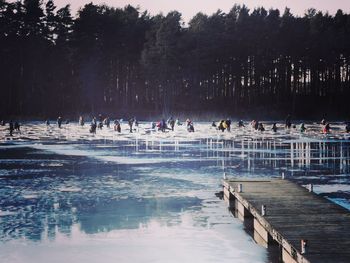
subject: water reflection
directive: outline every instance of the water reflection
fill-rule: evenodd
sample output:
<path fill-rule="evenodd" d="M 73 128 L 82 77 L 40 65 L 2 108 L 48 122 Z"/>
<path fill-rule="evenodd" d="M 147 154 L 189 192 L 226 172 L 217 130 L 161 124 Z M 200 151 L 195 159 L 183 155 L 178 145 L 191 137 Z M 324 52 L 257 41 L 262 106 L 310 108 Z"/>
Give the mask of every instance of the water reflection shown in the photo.
<path fill-rule="evenodd" d="M 203 212 L 203 201 L 208 199 L 219 187 L 220 179 L 225 171 L 229 176 L 262 177 L 279 176 L 284 171 L 290 179 L 302 184 L 312 183 L 329 187 L 323 189 L 315 187 L 320 193 L 335 200 L 341 199 L 349 203 L 349 180 L 350 142 L 343 140 L 325 140 L 297 139 L 287 136 L 261 136 L 254 138 L 242 134 L 229 139 L 208 137 L 195 140 L 179 140 L 175 138 L 156 140 L 138 138 L 122 141 L 97 141 L 88 144 L 84 142 L 68 143 L 52 143 L 41 146 L 6 147 L 0 148 L 0 240 L 4 241 L 19 238 L 25 238 L 33 240 L 54 239 L 57 233 L 71 234 L 72 226 L 78 224 L 83 232 L 91 234 L 119 229 L 135 229 L 155 219 L 167 225 L 179 224 L 179 219 L 184 212 L 197 213 L 201 214 L 196 219 L 198 224 L 207 225 L 208 216 Z M 345 185 L 341 191 L 336 188 L 329 190 L 331 185 Z"/>
<path fill-rule="evenodd" d="M 213 150 L 212 156 L 222 156 L 228 170 L 237 160 L 241 160 L 240 167 L 247 171 L 254 171 L 257 169 L 275 169 L 277 168 L 292 171 L 298 168 L 306 170 L 315 168 L 325 170 L 330 169 L 335 173 L 349 173 L 350 151 L 350 142 L 328 141 L 318 142 L 292 141 L 273 141 L 270 139 L 256 139 L 256 140 L 224 141 L 222 148 Z M 272 175 L 274 175 L 272 170 Z"/>

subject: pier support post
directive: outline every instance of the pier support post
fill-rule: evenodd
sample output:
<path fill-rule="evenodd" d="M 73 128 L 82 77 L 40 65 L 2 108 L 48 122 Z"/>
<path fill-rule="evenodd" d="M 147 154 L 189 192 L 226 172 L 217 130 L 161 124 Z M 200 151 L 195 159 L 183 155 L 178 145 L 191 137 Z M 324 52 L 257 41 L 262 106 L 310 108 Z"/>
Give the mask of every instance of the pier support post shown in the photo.
<path fill-rule="evenodd" d="M 250 212 L 250 211 L 246 209 L 242 203 L 236 199 L 235 200 L 235 209 L 237 213 L 237 218 L 244 222 L 246 218 L 252 218 L 253 216 Z"/>
<path fill-rule="evenodd" d="M 282 250 L 282 259 L 283 263 L 298 263 L 283 247 Z"/>
<path fill-rule="evenodd" d="M 262 205 L 261 210 L 261 214 L 262 216 L 266 216 L 266 205 Z"/>
<path fill-rule="evenodd" d="M 254 218 L 254 240 L 260 245 L 266 248 L 268 247 L 272 240 L 272 238 L 267 230 L 259 223 L 257 219 Z"/>
<path fill-rule="evenodd" d="M 301 254 L 306 254 L 307 250 L 307 245 L 308 241 L 304 239 L 302 239 L 301 242 Z"/>
<path fill-rule="evenodd" d="M 224 201 L 227 202 L 229 201 L 230 193 L 228 187 L 224 186 L 223 189 L 224 197 Z"/>
<path fill-rule="evenodd" d="M 243 186 L 240 182 L 240 184 L 238 184 L 238 191 L 237 189 L 238 193 L 241 193 L 243 190 Z"/>
<path fill-rule="evenodd" d="M 232 193 L 231 193 L 229 188 L 225 187 L 224 188 L 223 190 L 224 194 L 224 200 L 227 204 L 230 210 L 234 209 L 235 207 L 235 198 Z"/>

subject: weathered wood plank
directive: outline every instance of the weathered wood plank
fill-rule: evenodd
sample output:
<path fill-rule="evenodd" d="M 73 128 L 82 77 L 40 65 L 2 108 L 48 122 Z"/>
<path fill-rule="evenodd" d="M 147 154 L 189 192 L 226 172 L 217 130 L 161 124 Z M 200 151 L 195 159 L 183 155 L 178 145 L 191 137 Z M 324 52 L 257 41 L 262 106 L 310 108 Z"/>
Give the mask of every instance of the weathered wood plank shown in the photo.
<path fill-rule="evenodd" d="M 286 254 L 288 252 L 295 262 L 314 262 L 318 263 L 329 262 L 350 262 L 350 212 L 344 208 L 337 205 L 326 199 L 308 191 L 307 189 L 287 180 L 276 179 L 260 180 L 234 179 L 234 180 L 224 180 L 224 186 L 226 193 L 230 193 L 238 200 L 241 211 L 243 206 L 251 213 L 257 222 L 258 232 L 264 236 L 264 232 L 263 227 L 284 249 Z M 301 256 L 301 239 L 307 239 L 308 243 L 307 252 Z M 265 204 L 267 214 L 262 217 L 261 206 Z M 242 192 L 238 192 L 238 184 L 242 184 Z"/>

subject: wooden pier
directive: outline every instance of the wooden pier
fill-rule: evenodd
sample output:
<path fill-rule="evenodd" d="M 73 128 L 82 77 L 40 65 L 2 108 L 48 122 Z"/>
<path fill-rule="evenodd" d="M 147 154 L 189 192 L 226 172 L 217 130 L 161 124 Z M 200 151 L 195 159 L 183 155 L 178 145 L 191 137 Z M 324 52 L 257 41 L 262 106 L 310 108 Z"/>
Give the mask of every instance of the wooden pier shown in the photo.
<path fill-rule="evenodd" d="M 266 247 L 273 246 L 279 247 L 280 261 L 287 263 L 350 263 L 350 212 L 326 199 L 315 194 L 307 189 L 287 180 L 280 179 L 262 180 L 257 180 L 232 179 L 223 181 L 224 191 L 224 198 L 228 203 L 231 210 L 243 221 L 251 221 L 254 231 L 254 238 L 256 242 Z"/>

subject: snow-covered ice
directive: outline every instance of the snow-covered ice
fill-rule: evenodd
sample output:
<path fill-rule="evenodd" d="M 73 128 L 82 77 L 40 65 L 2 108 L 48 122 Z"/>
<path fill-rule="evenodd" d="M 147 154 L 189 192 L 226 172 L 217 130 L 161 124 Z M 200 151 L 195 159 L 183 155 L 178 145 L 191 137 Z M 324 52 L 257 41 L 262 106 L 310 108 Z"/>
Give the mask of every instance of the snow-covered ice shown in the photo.
<path fill-rule="evenodd" d="M 141 122 L 133 133 L 129 133 L 127 123 L 122 123 L 122 131 L 119 135 L 111 128 L 98 129 L 96 134 L 90 134 L 88 125 L 81 127 L 76 123 L 64 124 L 61 130 L 54 125 L 48 127 L 42 122 L 24 122 L 20 132 L 11 137 L 5 127 L 0 127 L 0 253 L 3 262 L 47 262 L 47 257 L 52 262 L 219 262 L 268 262 L 268 253 L 256 244 L 243 230 L 243 225 L 228 212 L 223 202 L 215 197 L 215 193 L 221 190 L 220 185 L 224 171 L 230 177 L 278 177 L 283 172 L 290 179 L 302 185 L 313 183 L 315 192 L 349 209 L 350 191 L 349 169 L 350 153 L 350 136 L 343 132 L 343 123 L 333 123 L 331 134 L 325 135 L 320 132 L 320 125 L 306 122 L 307 132 L 302 134 L 297 129 L 285 130 L 282 123 L 278 124 L 279 130 L 275 133 L 270 130 L 271 122 L 264 122 L 267 128 L 266 132 L 257 132 L 249 127 L 239 128 L 234 123 L 231 132 L 220 132 L 206 122 L 194 123 L 195 133 L 188 133 L 185 126 L 175 126 L 175 131 L 160 132 L 151 129 L 151 123 Z"/>

